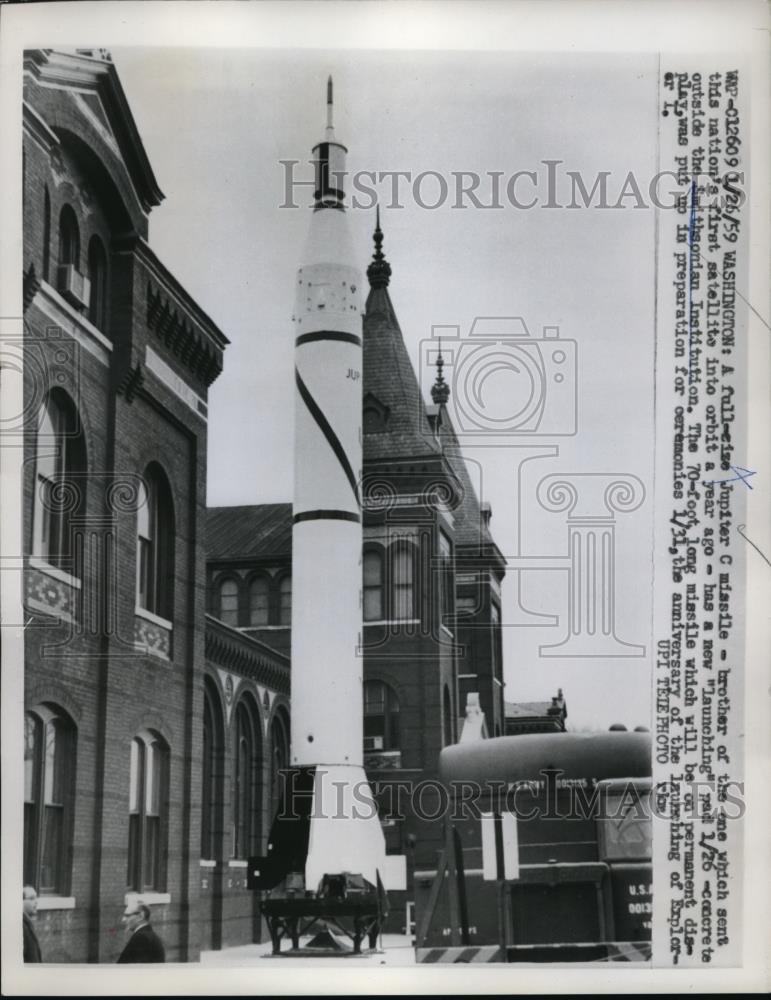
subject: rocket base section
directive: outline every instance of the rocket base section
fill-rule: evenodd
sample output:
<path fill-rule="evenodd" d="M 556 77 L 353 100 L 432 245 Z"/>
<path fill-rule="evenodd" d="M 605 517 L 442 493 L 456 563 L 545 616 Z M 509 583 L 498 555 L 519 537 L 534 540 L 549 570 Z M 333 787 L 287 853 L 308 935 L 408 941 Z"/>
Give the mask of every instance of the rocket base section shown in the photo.
<path fill-rule="evenodd" d="M 406 859 L 402 856 L 386 856 L 384 839 L 375 802 L 364 770 L 361 766 L 338 765 L 291 768 L 285 774 L 285 794 L 271 828 L 267 855 L 249 860 L 248 888 L 296 894 L 320 894 L 325 879 L 338 876 L 359 876 L 374 889 L 379 885 L 385 889 L 406 889 Z"/>
<path fill-rule="evenodd" d="M 318 766 L 315 775 L 308 852 L 305 868 L 306 887 L 318 886 L 324 876 L 350 873 L 362 876 L 370 885 L 375 886 L 385 866 L 385 842 L 371 790 L 362 766 Z"/>
<path fill-rule="evenodd" d="M 282 772 L 285 779 L 284 791 L 277 814 L 272 823 L 265 856 L 249 858 L 247 873 L 247 887 L 252 890 L 272 891 L 288 881 L 292 892 L 298 885 L 298 876 L 304 873 L 310 833 L 310 817 L 312 809 L 315 767 L 301 767 Z"/>
<path fill-rule="evenodd" d="M 406 870 L 404 857 L 387 857 L 376 806 L 362 766 L 320 765 L 288 770 L 284 798 L 272 827 L 266 857 L 249 859 L 248 888 L 271 891 L 260 905 L 270 930 L 274 955 L 281 954 L 282 940 L 291 938 L 293 954 L 359 954 L 365 937 L 374 949 L 389 909 L 386 888 L 406 889 Z M 315 932 L 317 936 L 300 948 L 300 936 Z M 340 942 L 347 937 L 351 946 Z"/>

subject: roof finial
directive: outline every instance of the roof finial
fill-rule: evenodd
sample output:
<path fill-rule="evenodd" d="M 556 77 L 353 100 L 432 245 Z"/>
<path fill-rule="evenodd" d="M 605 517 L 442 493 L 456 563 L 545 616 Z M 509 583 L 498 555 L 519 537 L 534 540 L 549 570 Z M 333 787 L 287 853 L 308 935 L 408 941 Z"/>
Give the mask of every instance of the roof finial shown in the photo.
<path fill-rule="evenodd" d="M 441 351 L 441 337 L 439 340 L 439 349 L 436 361 L 437 375 L 434 383 L 431 388 L 431 393 L 432 399 L 435 405 L 446 405 L 449 399 L 450 393 L 450 389 L 443 377 L 443 372 L 444 360 Z"/>
<path fill-rule="evenodd" d="M 372 261 L 366 270 L 371 288 L 384 288 L 388 286 L 391 274 L 391 268 L 382 251 L 383 235 L 380 225 L 379 203 L 376 208 L 376 226 L 373 237 L 375 248 Z"/>

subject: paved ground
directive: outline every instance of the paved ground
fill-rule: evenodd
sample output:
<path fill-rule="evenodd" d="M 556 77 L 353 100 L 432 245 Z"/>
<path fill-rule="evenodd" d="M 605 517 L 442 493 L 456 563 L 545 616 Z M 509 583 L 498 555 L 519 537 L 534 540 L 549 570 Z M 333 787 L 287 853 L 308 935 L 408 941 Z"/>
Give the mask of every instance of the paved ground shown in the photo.
<path fill-rule="evenodd" d="M 365 953 L 359 956 L 292 956 L 288 955 L 272 956 L 270 942 L 227 948 L 217 951 L 201 952 L 201 965 L 235 967 L 262 964 L 281 965 L 308 968 L 315 962 L 322 963 L 324 967 L 344 966 L 354 968 L 366 965 L 406 966 L 415 964 L 415 955 L 411 937 L 402 935 L 388 934 L 382 936 L 382 950 Z M 309 939 L 301 939 L 300 946 Z M 285 947 L 290 948 L 290 942 L 286 942 Z"/>

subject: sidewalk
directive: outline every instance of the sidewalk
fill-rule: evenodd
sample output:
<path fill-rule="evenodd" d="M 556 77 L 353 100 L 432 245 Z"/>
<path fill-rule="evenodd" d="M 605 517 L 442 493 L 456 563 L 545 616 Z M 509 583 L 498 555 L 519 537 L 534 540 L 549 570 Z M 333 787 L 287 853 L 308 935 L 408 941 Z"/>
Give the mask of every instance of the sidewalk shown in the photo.
<path fill-rule="evenodd" d="M 382 951 L 364 953 L 360 955 L 332 956 L 319 955 L 291 957 L 288 953 L 275 956 L 271 954 L 271 941 L 228 948 L 217 951 L 202 951 L 200 959 L 201 965 L 227 967 L 253 966 L 260 964 L 283 964 L 291 966 L 308 968 L 317 963 L 325 967 L 343 966 L 355 968 L 365 964 L 376 965 L 406 966 L 415 964 L 415 954 L 411 936 L 385 933 L 382 937 Z M 291 942 L 287 941 L 283 947 L 289 949 Z"/>

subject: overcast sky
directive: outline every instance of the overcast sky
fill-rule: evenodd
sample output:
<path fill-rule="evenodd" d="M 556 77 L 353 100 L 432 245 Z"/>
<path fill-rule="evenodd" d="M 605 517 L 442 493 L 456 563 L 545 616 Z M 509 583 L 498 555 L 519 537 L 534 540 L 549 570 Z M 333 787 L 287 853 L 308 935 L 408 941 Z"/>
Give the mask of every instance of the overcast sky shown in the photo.
<path fill-rule="evenodd" d="M 656 57 L 648 56 L 435 52 L 113 49 L 113 57 L 166 201 L 150 215 L 150 242 L 154 250 L 230 339 L 224 371 L 210 392 L 208 503 L 213 505 L 292 500 L 293 292 L 310 212 L 283 208 L 287 159 L 301 160 L 296 177 L 307 180 L 310 149 L 323 135 L 326 77 L 334 74 L 337 136 L 349 147 L 349 170 L 440 172 L 452 187 L 452 171 L 475 171 L 484 176 L 478 193 L 484 204 L 491 202 L 490 172 L 537 171 L 535 192 L 526 177 L 517 184 L 520 201 L 547 197 L 545 160 L 559 160 L 557 202 L 571 202 L 567 170 L 580 171 L 589 189 L 599 172 L 608 171 L 609 203 L 615 203 L 631 170 L 645 193 L 656 168 Z M 543 512 L 534 499 L 537 482 L 546 474 L 599 472 L 636 474 L 649 490 L 640 510 L 617 518 L 617 624 L 618 638 L 647 646 L 647 657 L 627 659 L 543 659 L 538 646 L 560 642 L 566 631 L 567 574 L 542 571 L 523 573 L 523 601 L 530 610 L 559 616 L 558 627 L 515 627 L 512 588 L 504 589 L 506 700 L 544 700 L 563 687 L 573 727 L 649 723 L 652 418 L 654 307 L 654 211 L 626 198 L 621 209 L 512 208 L 502 192 L 503 209 L 453 208 L 453 194 L 434 210 L 417 205 L 407 184 L 399 208 L 389 208 L 391 184 L 379 184 L 386 253 L 393 269 L 390 291 L 413 363 L 420 371 L 421 345 L 435 325 L 457 325 L 465 336 L 476 316 L 522 316 L 535 341 L 544 326 L 559 326 L 561 338 L 577 342 L 578 433 L 570 438 L 503 438 L 500 447 L 465 449 L 482 499 L 493 504 L 492 532 L 505 555 L 517 555 L 517 519 L 521 518 L 522 556 L 559 556 L 567 553 L 566 515 Z M 371 256 L 374 209 L 350 211 L 350 223 L 363 271 Z M 517 465 L 542 442 L 559 445 L 559 455 L 527 465 L 520 504 L 517 497 Z M 438 182 L 425 181 L 419 192 L 427 205 L 440 200 Z M 493 378 L 487 388 L 503 400 L 509 383 Z M 425 392 L 433 378 L 432 370 L 422 380 Z"/>

